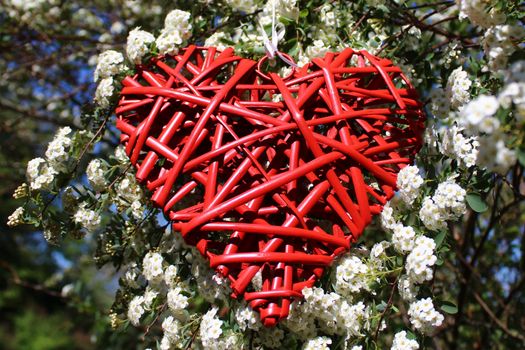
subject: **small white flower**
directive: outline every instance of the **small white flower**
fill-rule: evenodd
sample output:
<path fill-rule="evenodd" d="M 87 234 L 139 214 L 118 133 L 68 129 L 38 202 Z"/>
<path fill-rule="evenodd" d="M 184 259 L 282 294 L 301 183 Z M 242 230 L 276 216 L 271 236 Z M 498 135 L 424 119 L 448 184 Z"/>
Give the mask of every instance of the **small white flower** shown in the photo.
<path fill-rule="evenodd" d="M 393 227 L 392 241 L 394 248 L 401 253 L 407 253 L 411 251 L 414 246 L 415 232 L 413 228 L 409 226 L 405 226 L 401 224 L 398 224 Z"/>
<path fill-rule="evenodd" d="M 459 67 L 452 72 L 448 80 L 446 89 L 446 93 L 452 107 L 456 108 L 461 106 L 468 102 L 470 98 L 469 90 L 472 83 L 469 78 L 467 72 L 463 71 L 461 67 Z"/>
<path fill-rule="evenodd" d="M 152 282 L 156 282 L 160 279 L 162 279 L 163 273 L 163 259 L 160 253 L 153 252 L 148 252 L 145 256 L 143 260 L 143 274 L 148 281 Z"/>
<path fill-rule="evenodd" d="M 88 165 L 86 171 L 87 178 L 94 190 L 101 191 L 105 188 L 106 184 L 106 180 L 104 176 L 105 166 L 103 162 L 99 159 L 93 159 Z"/>
<path fill-rule="evenodd" d="M 72 141 L 70 137 L 67 136 L 73 131 L 69 127 L 59 128 L 53 140 L 49 144 L 45 154 L 49 165 L 55 169 L 62 172 L 67 170 L 69 158 L 70 158 L 69 151 L 72 144 Z"/>
<path fill-rule="evenodd" d="M 444 319 L 443 315 L 436 311 L 432 302 L 431 298 L 424 298 L 426 299 L 421 299 L 414 302 L 410 305 L 408 312 L 410 319 L 411 324 L 417 329 L 423 333 L 426 334 L 430 333 L 435 327 L 440 327 Z"/>
<path fill-rule="evenodd" d="M 335 271 L 336 282 L 334 286 L 337 292 L 343 295 L 347 295 L 359 292 L 361 290 L 369 290 L 367 274 L 369 271 L 369 267 L 364 263 L 357 256 L 347 255 L 339 261 Z"/>
<path fill-rule="evenodd" d="M 313 44 L 310 46 L 308 46 L 305 53 L 310 59 L 317 57 L 323 57 L 329 50 L 330 52 L 330 48 L 326 46 L 324 42 L 321 40 L 314 40 Z"/>
<path fill-rule="evenodd" d="M 163 320 L 162 324 L 162 328 L 164 332 L 165 337 L 166 337 L 170 344 L 174 344 L 179 340 L 181 327 L 181 323 L 177 320 L 172 317 L 174 316 L 168 316 Z"/>
<path fill-rule="evenodd" d="M 176 287 L 171 289 L 170 289 L 167 295 L 168 306 L 173 313 L 179 313 L 187 307 L 189 303 L 188 302 L 188 297 L 184 296 L 181 292 L 182 292 L 182 288 L 180 287 Z"/>
<path fill-rule="evenodd" d="M 433 239 L 424 236 L 420 236 L 416 238 L 413 250 L 410 253 L 407 258 L 405 268 L 410 279 L 416 283 L 422 283 L 431 279 L 432 279 L 433 273 L 432 269 L 438 258 L 433 254 L 436 246 Z"/>
<path fill-rule="evenodd" d="M 96 82 L 101 79 L 112 77 L 117 74 L 121 72 L 125 67 L 123 63 L 124 59 L 123 55 L 119 52 L 112 50 L 108 50 L 99 54 L 97 66 L 94 73 L 94 81 Z"/>
<path fill-rule="evenodd" d="M 231 36 L 230 38 L 226 33 L 222 32 L 215 32 L 205 40 L 205 42 L 204 46 L 209 47 L 216 47 L 218 51 L 223 51 L 229 46 L 221 41 L 224 39 L 231 40 Z"/>
<path fill-rule="evenodd" d="M 419 349 L 419 345 L 416 340 L 410 339 L 407 338 L 407 334 L 406 331 L 402 331 L 395 334 L 393 343 L 392 344 L 391 350 L 415 350 Z"/>
<path fill-rule="evenodd" d="M 150 33 L 146 31 L 140 29 L 140 27 L 137 27 L 130 32 L 127 39 L 126 52 L 128 57 L 133 63 L 138 64 L 142 63 L 142 58 L 148 53 L 149 45 L 155 41 L 155 37 Z"/>
<path fill-rule="evenodd" d="M 130 302 L 128 308 L 127 316 L 130 321 L 134 326 L 138 326 L 140 322 L 140 319 L 144 313 L 145 310 L 143 306 L 144 301 L 144 297 L 142 296 L 135 296 Z"/>
<path fill-rule="evenodd" d="M 101 80 L 95 92 L 95 99 L 94 97 L 95 102 L 103 108 L 108 108 L 110 104 L 110 101 L 114 93 L 114 83 L 112 77 L 108 77 Z"/>
<path fill-rule="evenodd" d="M 420 187 L 423 185 L 424 180 L 419 174 L 419 170 L 417 166 L 407 166 L 400 170 L 397 176 L 397 186 L 402 199 L 407 204 L 411 205 L 418 196 Z"/>
<path fill-rule="evenodd" d="M 91 209 L 87 208 L 87 203 L 80 203 L 79 208 L 73 216 L 74 222 L 78 224 L 89 232 L 93 232 L 100 226 L 101 222 L 101 217 L 99 213 Z"/>
<path fill-rule="evenodd" d="M 258 316 L 251 308 L 245 305 L 238 307 L 235 311 L 235 318 L 237 323 L 242 331 L 244 331 L 248 328 L 249 329 L 255 330 L 259 329 L 262 325 L 259 321 Z"/>
<path fill-rule="evenodd" d="M 204 315 L 201 321 L 201 325 L 199 331 L 202 344 L 206 348 L 210 348 L 213 344 L 220 336 L 222 333 L 222 328 L 223 321 L 217 318 L 216 316 L 218 309 L 217 307 L 213 307 Z"/>
<path fill-rule="evenodd" d="M 394 228 L 397 223 L 394 217 L 393 209 L 390 204 L 391 203 L 387 203 L 386 206 L 385 204 L 381 213 L 381 224 L 383 228 L 387 230 L 391 230 Z"/>
<path fill-rule="evenodd" d="M 34 190 L 49 189 L 55 178 L 58 173 L 53 167 L 49 166 L 46 160 L 42 158 L 36 158 L 29 161 L 28 164 L 26 173 L 30 184 L 30 188 Z"/>
<path fill-rule="evenodd" d="M 330 349 L 329 345 L 332 344 L 332 340 L 330 338 L 326 337 L 318 337 L 311 339 L 306 342 L 303 347 L 303 350 L 330 350 Z"/>

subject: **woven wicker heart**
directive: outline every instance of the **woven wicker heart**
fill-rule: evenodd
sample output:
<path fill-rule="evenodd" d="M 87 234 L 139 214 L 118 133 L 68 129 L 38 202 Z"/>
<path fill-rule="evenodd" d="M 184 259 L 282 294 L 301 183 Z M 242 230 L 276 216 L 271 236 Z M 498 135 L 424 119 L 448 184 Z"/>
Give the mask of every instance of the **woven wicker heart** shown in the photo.
<path fill-rule="evenodd" d="M 188 244 L 194 245 L 209 261 L 211 267 L 230 280 L 234 298 L 243 295 L 268 327 L 287 316 L 292 298 L 300 298 L 303 287 L 313 285 L 336 256 L 346 251 L 394 193 L 398 171 L 411 162 L 421 144 L 424 116 L 416 93 L 400 69 L 386 59 L 381 59 L 366 52 L 347 49 L 339 53 L 331 53 L 291 72 L 287 77 L 262 72 L 264 59 L 258 62 L 236 56 L 231 48 L 219 53 L 215 48 L 190 46 L 176 56 L 161 57 L 138 69 L 137 76 L 124 79 L 117 114 L 117 126 L 122 132 L 121 140 L 132 163 L 137 169 L 136 177 L 152 191 L 151 201 L 161 207 Z M 252 280 L 260 270 L 262 277 L 262 287 L 254 287 Z"/>

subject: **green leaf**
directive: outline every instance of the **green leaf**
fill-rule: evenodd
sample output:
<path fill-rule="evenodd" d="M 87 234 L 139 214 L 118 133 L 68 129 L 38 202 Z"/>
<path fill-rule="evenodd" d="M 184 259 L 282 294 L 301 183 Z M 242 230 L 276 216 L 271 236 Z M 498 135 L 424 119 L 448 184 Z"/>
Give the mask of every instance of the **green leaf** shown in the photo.
<path fill-rule="evenodd" d="M 438 233 L 438 234 L 434 239 L 436 246 L 436 247 L 440 247 L 442 244 L 446 236 L 447 231 L 443 230 Z"/>
<path fill-rule="evenodd" d="M 523 166 L 525 166 L 525 150 L 520 150 L 522 149 L 518 150 L 518 157 L 519 163 Z"/>
<path fill-rule="evenodd" d="M 455 314 L 458 312 L 458 308 L 456 304 L 450 301 L 443 301 L 441 306 L 441 310 L 449 314 Z"/>
<path fill-rule="evenodd" d="M 381 301 L 381 304 L 377 305 L 376 308 L 377 311 L 382 312 L 385 310 L 388 304 L 384 301 Z"/>
<path fill-rule="evenodd" d="M 412 332 L 409 330 L 406 331 L 407 335 L 406 335 L 408 339 L 413 340 L 417 340 L 417 336 Z"/>
<path fill-rule="evenodd" d="M 478 194 L 470 193 L 472 194 L 467 194 L 466 199 L 471 209 L 479 213 L 481 213 L 487 210 L 488 206 L 486 202 L 482 199 L 480 195 Z"/>
<path fill-rule="evenodd" d="M 303 18 L 307 17 L 309 12 L 308 9 L 304 8 L 306 9 L 301 10 L 299 14 L 300 19 L 301 18 Z"/>

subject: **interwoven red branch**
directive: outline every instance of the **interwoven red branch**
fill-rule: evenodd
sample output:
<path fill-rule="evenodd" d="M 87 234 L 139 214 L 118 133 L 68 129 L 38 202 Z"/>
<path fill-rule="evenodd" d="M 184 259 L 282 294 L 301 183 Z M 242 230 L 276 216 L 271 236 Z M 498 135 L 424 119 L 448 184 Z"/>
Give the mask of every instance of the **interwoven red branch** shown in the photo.
<path fill-rule="evenodd" d="M 152 201 L 162 208 L 187 243 L 194 245 L 209 261 L 211 267 L 230 280 L 234 298 L 243 295 L 253 309 L 258 310 L 265 325 L 270 326 L 288 315 L 291 300 L 301 297 L 303 287 L 313 285 L 336 256 L 346 251 L 395 192 L 397 172 L 412 161 L 421 144 L 424 116 L 417 94 L 401 71 L 388 60 L 376 57 L 365 51 L 346 49 L 340 53 L 330 53 L 301 68 L 293 69 L 287 77 L 261 71 L 266 57 L 258 62 L 236 56 L 231 48 L 219 53 L 215 48 L 189 46 L 176 56 L 159 57 L 148 65 L 139 67 L 136 76 L 125 78 L 117 111 L 117 126 L 122 132 L 121 140 L 132 163 L 137 168 L 136 177 L 152 191 Z M 252 280 L 259 271 L 262 276 L 262 286 L 256 287 Z"/>

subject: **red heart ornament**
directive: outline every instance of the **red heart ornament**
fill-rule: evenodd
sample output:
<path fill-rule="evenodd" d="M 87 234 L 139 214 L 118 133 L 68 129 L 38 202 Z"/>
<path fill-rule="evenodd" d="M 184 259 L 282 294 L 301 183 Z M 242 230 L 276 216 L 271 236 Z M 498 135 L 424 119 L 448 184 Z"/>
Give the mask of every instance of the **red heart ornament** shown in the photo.
<path fill-rule="evenodd" d="M 266 57 L 258 62 L 236 56 L 231 48 L 218 52 L 216 48 L 189 46 L 176 56 L 157 57 L 147 65 L 137 67 L 137 74 L 122 81 L 121 99 L 116 110 L 118 129 L 122 131 L 121 140 L 136 170 L 136 177 L 152 191 L 151 200 L 161 208 L 187 242 L 195 246 L 209 261 L 211 267 L 230 280 L 234 298 L 243 295 L 253 309 L 259 311 L 264 324 L 269 327 L 287 316 L 292 299 L 301 297 L 302 288 L 312 286 L 336 256 L 348 250 L 387 201 L 395 194 L 397 172 L 412 161 L 420 146 L 425 117 L 416 92 L 398 67 L 363 50 L 346 49 L 339 53 L 329 53 L 300 68 L 294 68 L 287 77 L 261 71 Z M 260 270 L 262 275 L 262 290 L 255 290 L 250 282 Z"/>

